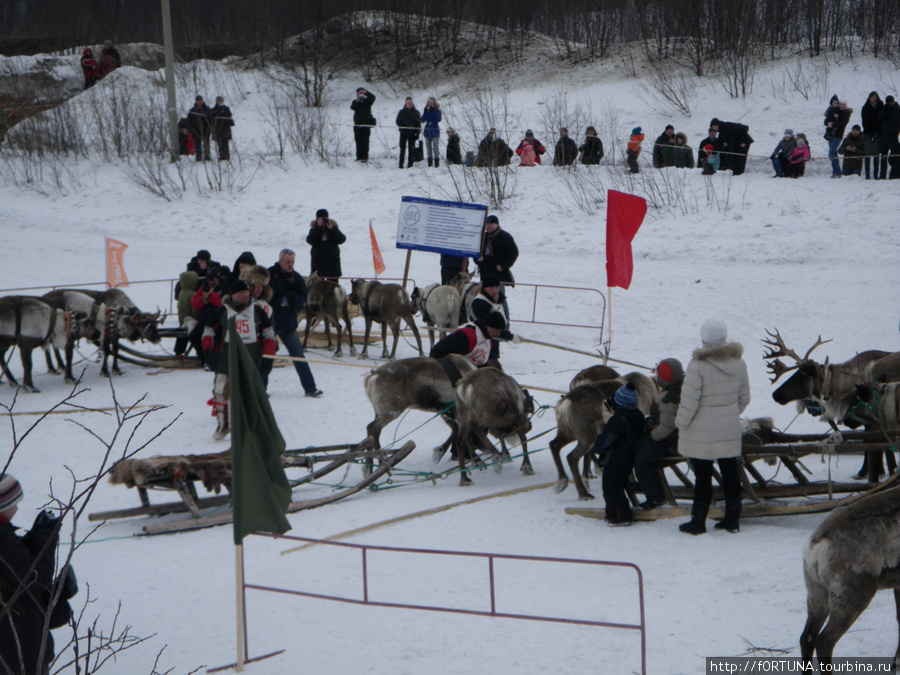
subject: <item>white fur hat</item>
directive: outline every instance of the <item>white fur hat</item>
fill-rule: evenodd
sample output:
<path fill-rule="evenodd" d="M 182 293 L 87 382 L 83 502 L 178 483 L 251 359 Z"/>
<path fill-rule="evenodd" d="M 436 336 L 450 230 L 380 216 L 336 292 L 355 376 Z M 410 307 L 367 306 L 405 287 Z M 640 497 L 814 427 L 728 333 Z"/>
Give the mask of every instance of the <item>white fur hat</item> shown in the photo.
<path fill-rule="evenodd" d="M 707 319 L 702 325 L 700 331 L 701 340 L 705 343 L 710 345 L 723 344 L 727 341 L 727 327 L 723 321 L 716 319 Z"/>

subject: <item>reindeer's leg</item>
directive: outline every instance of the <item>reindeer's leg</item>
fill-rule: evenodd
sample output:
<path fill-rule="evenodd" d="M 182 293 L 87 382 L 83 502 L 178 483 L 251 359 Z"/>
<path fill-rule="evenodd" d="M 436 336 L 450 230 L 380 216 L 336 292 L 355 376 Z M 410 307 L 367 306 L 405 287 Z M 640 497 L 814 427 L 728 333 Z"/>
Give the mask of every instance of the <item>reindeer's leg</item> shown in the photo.
<path fill-rule="evenodd" d="M 407 314 L 405 318 L 406 323 L 410 328 L 415 336 L 419 354 L 420 357 L 424 357 L 424 355 L 421 338 L 413 316 L 412 314 Z M 399 329 L 399 318 L 397 323 L 398 331 Z"/>
<path fill-rule="evenodd" d="M 356 355 L 356 350 L 353 344 L 351 321 L 349 317 L 349 313 L 347 308 L 345 305 L 342 309 L 342 316 L 345 323 L 348 337 L 348 341 L 350 346 L 350 355 Z"/>
<path fill-rule="evenodd" d="M 9 370 L 7 362 L 5 357 L 6 353 L 9 348 L 8 347 L 3 349 L 0 353 L 0 369 L 6 376 L 9 381 L 9 385 L 12 387 L 18 387 L 19 383 Z"/>
<path fill-rule="evenodd" d="M 433 349 L 435 343 L 434 336 L 435 330 L 434 332 L 434 327 L 432 324 L 428 324 L 427 327 L 429 337 L 430 345 L 430 349 L 434 350 Z"/>
<path fill-rule="evenodd" d="M 380 438 L 380 434 L 383 428 L 399 417 L 401 413 L 392 411 L 387 413 L 377 414 L 375 419 L 367 427 L 367 436 L 373 440 L 372 450 L 376 452 L 381 451 Z M 374 461 L 367 458 L 363 464 L 363 475 L 367 477 L 373 472 Z"/>
<path fill-rule="evenodd" d="M 387 342 L 387 338 L 388 320 L 386 319 L 382 324 L 382 335 L 383 349 L 382 358 L 385 359 L 394 360 L 396 350 L 398 345 L 399 335 L 399 320 L 392 321 L 390 326 L 393 339 L 393 345 L 392 350 L 388 353 Z"/>
<path fill-rule="evenodd" d="M 329 350 L 332 349 L 331 330 L 330 331 L 331 325 L 330 327 L 331 322 L 328 316 L 324 316 L 324 324 L 325 328 L 324 328 L 327 341 L 327 346 Z"/>
<path fill-rule="evenodd" d="M 44 350 L 48 373 L 56 375 L 59 374 L 59 370 L 55 367 L 53 359 L 53 347 L 49 347 Z"/>
<path fill-rule="evenodd" d="M 569 481 L 562 462 L 561 455 L 561 449 L 570 441 L 564 437 L 559 435 L 551 441 L 549 445 L 554 462 L 558 471 L 558 479 L 554 489 L 556 493 L 560 493 L 567 488 Z"/>
<path fill-rule="evenodd" d="M 33 361 L 32 360 L 32 348 L 20 344 L 20 353 L 23 366 L 23 388 L 26 392 L 35 393 L 39 393 L 38 389 L 34 387 L 32 376 Z"/>
<path fill-rule="evenodd" d="M 894 592 L 896 610 L 896 614 L 898 622 L 898 628 L 900 628 L 900 589 L 896 588 L 895 587 Z M 897 650 L 895 654 L 894 665 L 896 671 L 897 668 L 900 664 L 900 642 L 898 642 L 898 646 Z"/>
<path fill-rule="evenodd" d="M 580 439 L 574 450 L 566 457 L 577 489 L 580 500 L 584 501 L 593 500 L 594 496 L 588 491 L 587 482 L 579 475 L 578 468 L 578 462 L 587 454 L 591 451 L 592 445 L 584 443 Z"/>
<path fill-rule="evenodd" d="M 821 663 L 831 663 L 833 651 L 836 644 L 869 605 L 877 590 L 877 577 L 873 575 L 856 575 L 852 589 L 837 598 L 832 597 L 831 609 L 828 623 L 816 640 L 816 653 Z"/>
<path fill-rule="evenodd" d="M 588 453 L 584 458 L 583 465 L 582 476 L 585 481 L 597 478 L 593 472 L 592 468 L 595 461 L 594 457 L 592 453 Z"/>
<path fill-rule="evenodd" d="M 866 460 L 868 464 L 868 482 L 873 484 L 878 483 L 884 474 L 884 465 L 882 459 L 883 452 L 879 451 L 866 451 Z"/>
<path fill-rule="evenodd" d="M 306 313 L 306 317 L 304 333 L 304 338 L 302 346 L 304 352 L 306 351 L 309 337 L 312 325 L 312 318 L 309 311 L 307 309 Z"/>
<path fill-rule="evenodd" d="M 502 472 L 502 454 L 490 440 L 487 434 L 487 431 L 477 426 L 475 433 L 490 453 L 492 460 L 494 463 L 494 469 L 496 473 Z"/>
<path fill-rule="evenodd" d="M 108 358 L 112 348 L 111 346 L 112 338 L 104 336 L 101 341 L 100 349 L 101 355 L 101 375 L 105 377 L 109 377 Z"/>
<path fill-rule="evenodd" d="M 817 638 L 828 617 L 829 612 L 828 597 L 828 590 L 823 584 L 807 579 L 807 621 L 800 639 L 801 657 L 804 662 L 811 661 L 815 651 Z"/>
<path fill-rule="evenodd" d="M 368 353 L 367 351 L 370 334 L 372 323 L 371 317 L 367 316 L 365 318 L 365 333 L 364 337 L 363 348 L 359 358 L 362 359 L 368 358 Z"/>
<path fill-rule="evenodd" d="M 333 319 L 337 335 L 337 347 L 333 357 L 342 357 L 342 336 L 343 330 L 339 318 L 335 316 Z"/>
<path fill-rule="evenodd" d="M 455 421 L 446 413 L 441 417 L 451 430 L 451 434 L 441 445 L 434 448 L 432 456 L 433 461 L 435 464 L 439 463 L 451 445 L 457 441 L 458 429 Z"/>
<path fill-rule="evenodd" d="M 535 474 L 528 454 L 526 433 L 521 430 L 518 433 L 524 456 L 520 471 L 525 475 L 530 476 Z"/>
<path fill-rule="evenodd" d="M 475 451 L 471 443 L 471 439 L 472 431 L 468 424 L 460 421 L 458 429 L 457 442 L 458 443 L 457 452 L 458 463 L 460 471 L 460 486 L 462 487 L 474 485 L 472 481 L 469 477 L 465 469 L 467 456 L 474 456 Z"/>

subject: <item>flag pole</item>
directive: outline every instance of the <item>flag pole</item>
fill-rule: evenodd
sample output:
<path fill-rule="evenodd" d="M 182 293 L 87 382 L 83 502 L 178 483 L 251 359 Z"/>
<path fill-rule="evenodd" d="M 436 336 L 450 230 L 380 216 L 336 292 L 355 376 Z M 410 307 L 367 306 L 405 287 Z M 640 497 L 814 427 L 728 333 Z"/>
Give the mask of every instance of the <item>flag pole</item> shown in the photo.
<path fill-rule="evenodd" d="M 611 350 L 612 322 L 612 287 L 608 285 L 608 298 L 607 302 L 608 314 L 608 337 L 605 351 L 607 356 Z M 604 364 L 606 363 L 606 359 L 604 359 Z"/>
<path fill-rule="evenodd" d="M 236 611 L 237 639 L 236 643 L 237 647 L 236 672 L 242 672 L 244 667 L 246 646 L 244 641 L 246 627 L 245 623 L 244 588 L 243 549 L 242 544 L 235 544 L 236 582 Z"/>

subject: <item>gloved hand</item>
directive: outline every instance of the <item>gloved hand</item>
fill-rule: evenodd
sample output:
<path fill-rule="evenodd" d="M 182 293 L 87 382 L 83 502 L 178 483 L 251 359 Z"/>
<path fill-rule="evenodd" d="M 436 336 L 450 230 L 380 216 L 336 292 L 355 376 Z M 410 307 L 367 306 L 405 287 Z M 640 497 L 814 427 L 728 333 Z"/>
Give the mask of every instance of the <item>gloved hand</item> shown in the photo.
<path fill-rule="evenodd" d="M 58 520 L 58 516 L 54 515 L 52 511 L 48 510 L 44 510 L 39 513 L 34 522 L 32 529 L 40 529 L 44 528 L 51 529 L 55 526 Z"/>
<path fill-rule="evenodd" d="M 514 334 L 512 338 L 512 343 L 516 345 L 517 345 L 522 343 L 522 339 L 518 334 Z"/>

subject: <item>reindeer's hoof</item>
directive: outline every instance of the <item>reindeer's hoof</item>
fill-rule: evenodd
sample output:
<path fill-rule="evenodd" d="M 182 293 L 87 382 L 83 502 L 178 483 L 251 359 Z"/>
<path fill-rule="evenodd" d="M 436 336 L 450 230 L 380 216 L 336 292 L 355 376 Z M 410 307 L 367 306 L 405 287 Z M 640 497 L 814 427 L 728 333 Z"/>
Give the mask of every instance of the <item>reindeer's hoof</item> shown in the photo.
<path fill-rule="evenodd" d="M 65 379 L 65 383 L 70 384 L 76 384 L 77 382 L 78 381 L 73 378 L 67 377 Z"/>
<path fill-rule="evenodd" d="M 333 358 L 342 358 L 343 356 L 343 352 L 341 351 L 337 351 L 333 354 Z"/>
<path fill-rule="evenodd" d="M 370 463 L 366 463 L 362 465 L 362 474 L 365 479 L 371 476 L 374 470 L 374 466 Z"/>
<path fill-rule="evenodd" d="M 589 471 L 585 473 L 584 472 L 583 477 L 585 481 L 596 479 L 597 477 L 593 472 Z"/>
<path fill-rule="evenodd" d="M 28 385 L 21 387 L 23 388 L 21 389 L 27 393 L 40 393 L 39 389 L 33 386 L 27 386 Z"/>
<path fill-rule="evenodd" d="M 531 465 L 527 465 L 523 464 L 520 469 L 520 470 L 524 475 L 529 476 L 530 476 L 534 475 L 534 471 Z"/>
<path fill-rule="evenodd" d="M 230 428 L 225 430 L 218 430 L 213 434 L 212 439 L 215 441 L 224 441 L 227 436 L 230 432 Z"/>
<path fill-rule="evenodd" d="M 351 348 L 349 353 L 353 356 L 357 355 L 357 351 L 355 348 Z"/>
<path fill-rule="evenodd" d="M 493 465 L 494 473 L 498 474 L 502 473 L 503 467 L 503 462 L 502 460 L 500 461 L 495 461 Z"/>
<path fill-rule="evenodd" d="M 462 474 L 460 480 L 460 484 L 459 482 L 460 487 L 465 487 L 472 486 L 473 482 L 466 474 Z"/>
<path fill-rule="evenodd" d="M 439 446 L 433 449 L 432 457 L 433 463 L 438 464 L 446 453 L 446 448 Z"/>
<path fill-rule="evenodd" d="M 563 478 L 558 480 L 553 490 L 558 494 L 564 491 L 568 487 L 569 482 L 567 478 Z"/>
<path fill-rule="evenodd" d="M 582 495 L 579 496 L 579 501 L 591 501 L 595 499 L 595 497 L 591 494 L 587 492 Z"/>
<path fill-rule="evenodd" d="M 366 352 L 362 352 L 358 357 L 360 360 L 367 359 L 368 359 L 368 356 Z"/>

